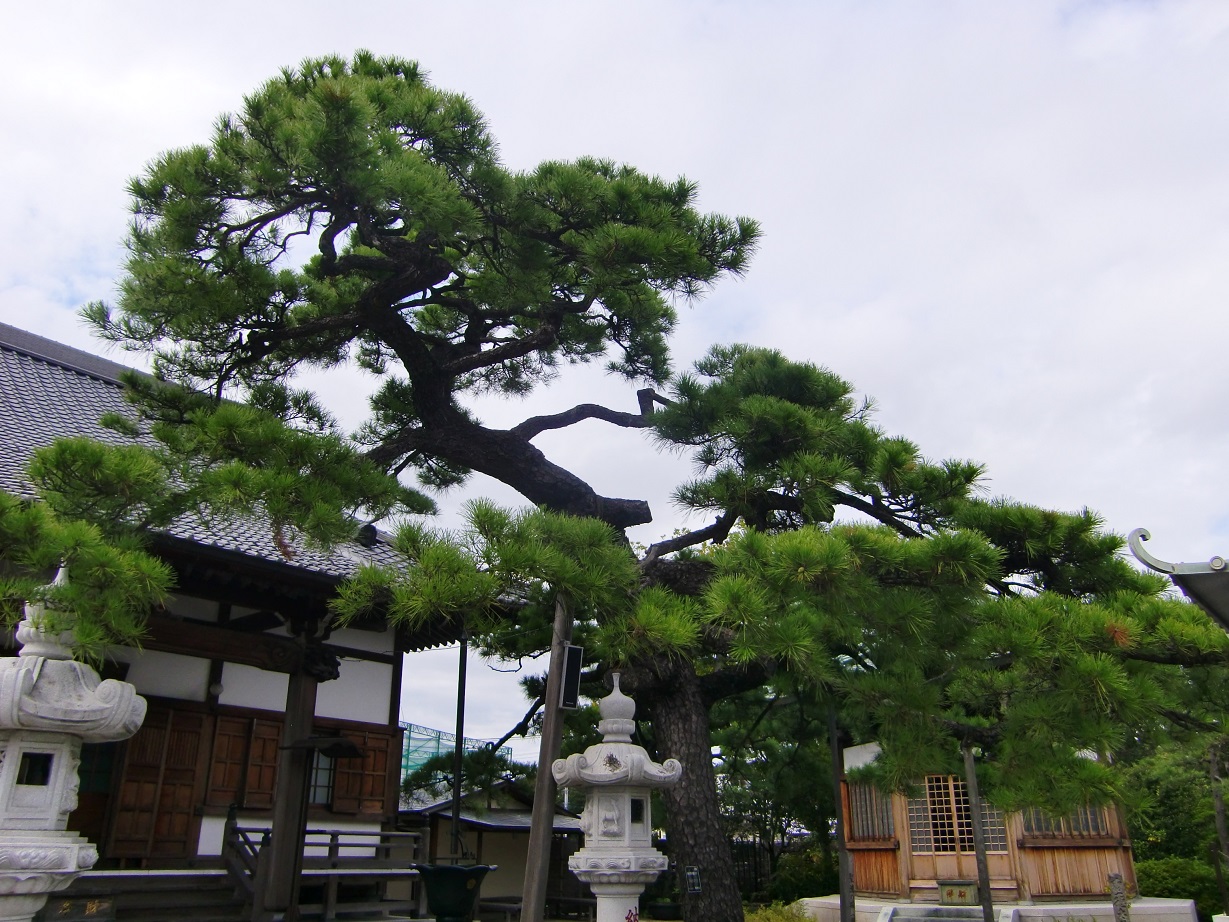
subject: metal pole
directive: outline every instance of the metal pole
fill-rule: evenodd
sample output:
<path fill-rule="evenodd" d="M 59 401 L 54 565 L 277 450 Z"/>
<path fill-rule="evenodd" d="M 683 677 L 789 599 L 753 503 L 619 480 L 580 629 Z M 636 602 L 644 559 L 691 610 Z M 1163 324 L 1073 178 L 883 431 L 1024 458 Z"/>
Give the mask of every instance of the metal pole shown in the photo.
<path fill-rule="evenodd" d="M 977 779 L 973 752 L 971 745 L 965 744 L 962 748 L 967 786 L 977 872 L 979 895 L 984 922 L 995 922 L 994 918 L 982 814 L 982 804 Z"/>
<path fill-rule="evenodd" d="M 452 794 L 451 853 L 456 858 L 462 857 L 463 851 L 461 840 L 460 821 L 464 744 L 464 724 L 468 638 L 467 633 L 463 628 L 460 639 L 460 650 L 458 670 L 458 691 L 456 717 Z"/>
<path fill-rule="evenodd" d="M 559 706 L 563 682 L 564 648 L 571 638 L 573 623 L 571 608 L 565 596 L 561 592 L 557 597 L 544 706 L 544 714 L 523 891 L 521 919 L 525 922 L 541 922 L 544 916 L 551 841 L 553 833 L 555 799 L 557 788 L 551 769 L 552 764 L 559 755 L 562 737 L 562 714 Z"/>

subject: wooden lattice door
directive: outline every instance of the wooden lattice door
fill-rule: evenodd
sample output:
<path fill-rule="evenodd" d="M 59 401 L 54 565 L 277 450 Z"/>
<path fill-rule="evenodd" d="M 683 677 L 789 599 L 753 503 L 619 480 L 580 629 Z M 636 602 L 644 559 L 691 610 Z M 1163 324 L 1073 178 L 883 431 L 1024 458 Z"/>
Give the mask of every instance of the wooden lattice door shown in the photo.
<path fill-rule="evenodd" d="M 950 775 L 930 775 L 925 778 L 923 795 L 910 800 L 908 806 L 911 859 L 911 878 L 916 880 L 976 879 L 976 868 L 971 815 L 965 781 Z M 989 872 L 992 879 L 1012 877 L 1005 818 L 1002 812 L 991 805 L 983 804 L 982 816 L 986 839 Z"/>
<path fill-rule="evenodd" d="M 107 850 L 107 857 L 129 859 L 176 859 L 196 855 L 200 826 L 197 806 L 201 804 L 206 773 L 206 742 L 209 738 L 209 714 L 192 710 L 181 710 L 151 702 L 144 724 L 127 745 L 118 788 L 118 800 Z"/>

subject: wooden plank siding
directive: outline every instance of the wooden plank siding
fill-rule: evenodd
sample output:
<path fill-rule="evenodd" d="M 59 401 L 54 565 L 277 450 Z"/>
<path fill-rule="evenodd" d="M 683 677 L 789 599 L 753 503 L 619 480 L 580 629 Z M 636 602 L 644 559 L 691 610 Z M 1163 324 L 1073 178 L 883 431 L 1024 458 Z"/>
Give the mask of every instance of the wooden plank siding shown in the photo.
<path fill-rule="evenodd" d="M 841 795 L 844 827 L 847 831 L 847 846 L 851 853 L 855 892 L 870 895 L 899 897 L 903 891 L 900 856 L 900 842 L 895 832 L 899 828 L 894 801 L 887 804 L 887 827 L 866 830 L 867 818 L 865 809 L 856 809 L 851 799 L 851 787 L 848 782 L 841 781 Z"/>
<path fill-rule="evenodd" d="M 1035 823 L 1031 834 L 1021 814 L 1007 814 L 999 827 L 998 850 L 987 855 L 995 901 L 1106 897 L 1109 873 L 1122 874 L 1129 892 L 1137 890 L 1125 823 L 1120 810 L 1112 807 L 1102 814 L 1093 809 L 1099 819 L 1081 824 L 1064 820 L 1048 824 Z M 852 792 L 850 784 L 842 783 L 842 808 L 847 844 L 852 860 L 855 892 L 861 895 L 927 902 L 938 900 L 938 879 L 976 879 L 975 855 L 962 837 L 959 843 L 928 839 L 924 823 L 920 848 L 911 841 L 909 800 L 900 794 L 891 795 L 890 821 L 875 808 L 874 795 Z"/>
<path fill-rule="evenodd" d="M 1105 897 L 1108 892 L 1108 877 L 1110 873 L 1128 874 L 1123 848 L 1112 845 L 1098 845 L 1090 843 L 1075 847 L 1021 847 L 1022 870 L 1031 898 L 1042 899 L 1087 896 Z"/>
<path fill-rule="evenodd" d="M 1046 899 L 1086 896 L 1104 897 L 1108 892 L 1108 875 L 1115 872 L 1122 875 L 1128 892 L 1137 893 L 1137 887 L 1129 837 L 1124 816 L 1120 807 L 1114 806 L 1104 810 L 1105 835 L 1071 836 L 1052 836 L 1028 835 L 1021 817 L 1016 817 L 1018 836 L 1016 843 L 1018 848 L 1021 884 L 1029 898 Z"/>
<path fill-rule="evenodd" d="M 855 891 L 860 894 L 883 896 L 898 897 L 901 891 L 901 882 L 898 849 L 896 844 L 888 845 L 870 846 L 851 842 L 849 846 L 853 861 Z"/>

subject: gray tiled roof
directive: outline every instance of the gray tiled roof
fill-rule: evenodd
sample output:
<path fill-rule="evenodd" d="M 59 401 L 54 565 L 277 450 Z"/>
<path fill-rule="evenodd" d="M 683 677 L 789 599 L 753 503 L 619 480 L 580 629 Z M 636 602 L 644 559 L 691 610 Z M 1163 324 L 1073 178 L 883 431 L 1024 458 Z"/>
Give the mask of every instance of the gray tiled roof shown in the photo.
<path fill-rule="evenodd" d="M 120 445 L 125 437 L 99 425 L 98 420 L 108 412 L 129 413 L 118 377 L 127 369 L 117 363 L 0 323 L 0 489 L 20 495 L 34 495 L 24 469 L 32 451 L 64 436 L 81 435 Z M 211 522 L 208 528 L 194 520 L 183 520 L 169 528 L 170 536 L 320 575 L 340 578 L 353 573 L 364 561 L 397 565 L 401 559 L 384 543 L 368 548 L 356 543 L 343 544 L 327 552 L 301 545 L 295 546 L 293 559 L 287 559 L 275 544 L 270 527 L 257 522 Z"/>

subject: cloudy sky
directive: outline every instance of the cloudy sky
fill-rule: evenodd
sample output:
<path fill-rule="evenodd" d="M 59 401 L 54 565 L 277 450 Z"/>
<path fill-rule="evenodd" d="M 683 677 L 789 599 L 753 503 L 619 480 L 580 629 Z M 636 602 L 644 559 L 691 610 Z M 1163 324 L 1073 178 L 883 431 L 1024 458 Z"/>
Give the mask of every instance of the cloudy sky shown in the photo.
<path fill-rule="evenodd" d="M 1229 493 L 1225 485 L 1229 258 L 1229 5 L 1219 1 L 779 2 L 650 2 L 223 2 L 205 4 L 48 2 L 5 6 L 0 48 L 9 69 L 0 114 L 0 321 L 100 352 L 74 316 L 81 303 L 114 295 L 126 218 L 125 180 L 163 149 L 204 141 L 217 114 L 238 108 L 242 94 L 304 57 L 363 48 L 418 59 L 441 87 L 465 92 L 484 110 L 509 166 L 594 154 L 699 182 L 703 209 L 756 217 L 764 228 L 764 244 L 745 279 L 724 282 L 703 302 L 683 308 L 675 355 L 683 367 L 716 342 L 743 341 L 827 365 L 876 400 L 882 427 L 914 439 L 928 456 L 973 458 L 988 465 L 988 491 L 1067 510 L 1091 506 L 1119 533 L 1147 525 L 1158 557 L 1196 561 L 1229 552 Z M 658 520 L 636 536 L 647 542 L 681 523 L 667 496 L 687 465 L 655 454 L 639 435 L 597 425 L 541 441 L 542 447 L 611 495 L 650 498 Z M 408 672 L 403 718 L 446 728 L 452 724 L 455 650 L 417 660 Z M 474 736 L 498 737 L 524 710 L 510 680 L 475 666 L 468 721 Z M 580 373 L 526 405 L 483 408 L 497 424 L 592 397 L 633 410 L 632 390 Z M 330 386 L 340 412 L 356 414 L 363 401 L 357 381 Z"/>

